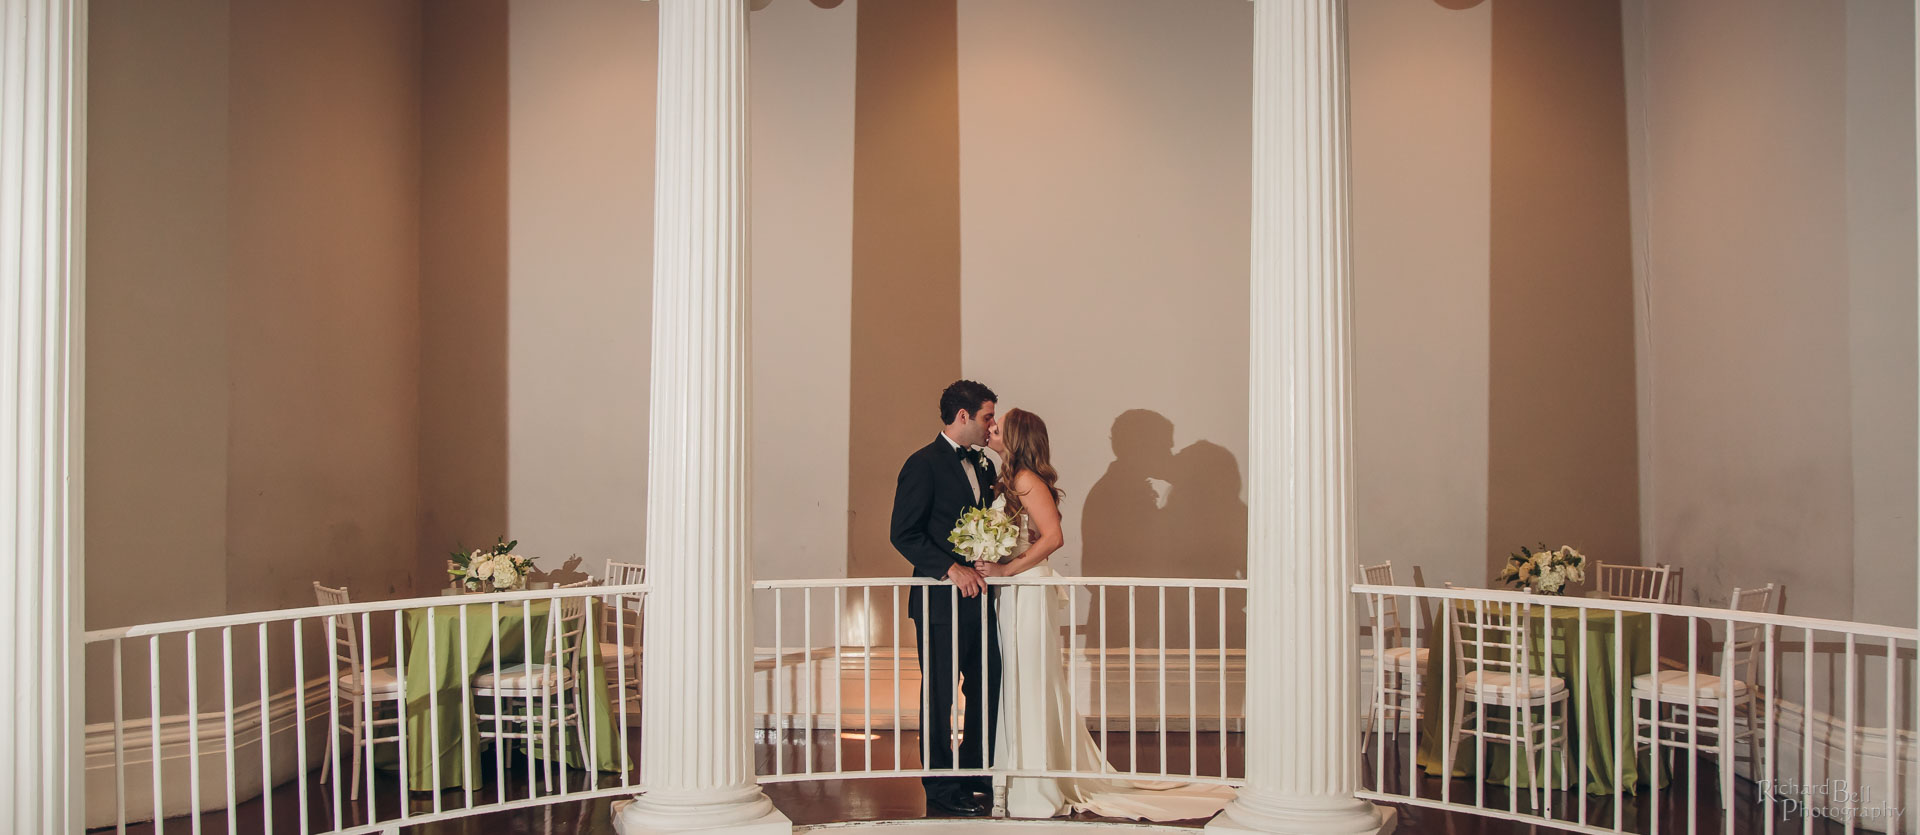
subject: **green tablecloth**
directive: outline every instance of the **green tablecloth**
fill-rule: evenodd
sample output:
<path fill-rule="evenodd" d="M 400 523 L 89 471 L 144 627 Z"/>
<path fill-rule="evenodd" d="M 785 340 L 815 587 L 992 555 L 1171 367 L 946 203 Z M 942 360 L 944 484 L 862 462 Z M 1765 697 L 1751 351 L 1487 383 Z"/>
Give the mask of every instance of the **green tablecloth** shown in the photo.
<path fill-rule="evenodd" d="M 481 756 L 486 747 L 475 722 L 465 729 L 472 738 L 470 771 L 461 768 L 462 723 L 469 714 L 462 707 L 462 681 L 493 670 L 494 615 L 490 604 L 482 597 L 450 599 L 449 605 L 432 608 L 433 639 L 429 647 L 428 610 L 407 610 L 405 655 L 407 782 L 409 789 L 426 791 L 464 786 L 470 774 L 473 787 L 483 785 L 496 768 L 493 755 Z M 606 676 L 596 645 L 583 646 L 587 670 L 590 715 L 583 715 L 596 748 L 595 765 L 599 771 L 626 771 L 618 746 L 619 724 L 612 719 Z M 520 602 L 501 602 L 498 613 L 501 667 L 523 660 L 530 642 L 535 659 L 542 655 L 551 601 L 532 601 L 523 608 Z M 582 759 L 570 728 L 563 749 L 568 766 L 580 767 Z M 507 767 L 526 762 L 515 744 Z M 464 655 L 461 637 L 461 609 L 466 612 Z M 590 601 L 588 619 L 597 617 L 598 601 Z M 434 726 L 438 728 L 438 751 L 434 751 Z M 433 769 L 438 760 L 438 785 Z"/>
<path fill-rule="evenodd" d="M 1649 643 L 1650 616 L 1644 613 L 1591 610 L 1586 611 L 1586 663 L 1581 665 L 1580 609 L 1557 606 L 1552 613 L 1552 643 L 1549 651 L 1542 636 L 1546 612 L 1537 604 L 1532 608 L 1531 637 L 1536 672 L 1542 670 L 1541 653 L 1551 658 L 1553 671 L 1571 689 L 1568 700 L 1554 707 L 1556 721 L 1564 714 L 1575 747 L 1567 749 L 1569 765 L 1578 769 L 1583 746 L 1586 759 L 1586 788 L 1589 794 L 1610 794 L 1614 790 L 1616 745 L 1632 750 L 1631 723 L 1615 726 L 1615 716 L 1625 722 L 1631 715 L 1630 693 L 1632 677 L 1650 672 L 1654 653 Z M 1428 665 L 1422 672 L 1419 763 L 1428 774 L 1440 774 L 1450 740 L 1443 728 L 1443 690 L 1453 699 L 1457 662 L 1450 665 L 1446 640 L 1437 618 L 1426 627 L 1421 646 L 1429 649 Z M 1486 742 L 1488 764 L 1480 773 L 1490 782 L 1506 786 L 1510 774 L 1516 775 L 1517 788 L 1531 788 L 1525 763 L 1509 771 L 1509 744 L 1490 740 Z M 1464 736 L 1454 763 L 1454 777 L 1474 774 L 1474 736 Z M 1621 782 L 1629 793 L 1640 783 L 1644 757 L 1628 757 L 1619 763 Z M 1623 681 L 1616 677 L 1615 632 L 1621 637 Z M 1550 766 L 1553 772 L 1549 787 L 1561 785 L 1557 752 Z M 1580 722 L 1578 698 L 1586 693 L 1586 721 Z M 1488 603 L 1488 612 L 1503 610 L 1504 606 Z M 1504 708 L 1487 707 L 1489 714 Z"/>

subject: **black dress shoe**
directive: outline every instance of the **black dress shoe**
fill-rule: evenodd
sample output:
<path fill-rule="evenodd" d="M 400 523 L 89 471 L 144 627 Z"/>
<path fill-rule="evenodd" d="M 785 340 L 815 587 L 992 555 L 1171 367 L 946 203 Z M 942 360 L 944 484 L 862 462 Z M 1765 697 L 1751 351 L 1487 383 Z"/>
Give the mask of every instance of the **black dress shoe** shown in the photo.
<path fill-rule="evenodd" d="M 957 791 L 929 791 L 927 795 L 927 807 L 930 812 L 936 812 L 959 817 L 978 817 L 987 815 L 991 811 L 991 807 L 970 794 Z"/>

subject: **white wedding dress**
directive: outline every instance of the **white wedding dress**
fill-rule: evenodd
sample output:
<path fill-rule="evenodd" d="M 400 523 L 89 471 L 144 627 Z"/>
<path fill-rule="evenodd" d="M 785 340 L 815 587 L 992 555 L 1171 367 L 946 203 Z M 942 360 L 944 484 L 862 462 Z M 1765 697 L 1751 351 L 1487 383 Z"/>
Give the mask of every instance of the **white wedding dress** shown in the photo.
<path fill-rule="evenodd" d="M 1113 771 L 1069 699 L 1059 638 L 1068 590 L 1060 586 L 1015 586 L 1000 587 L 996 603 L 1002 664 L 1001 695 L 993 763 L 996 768 L 1036 771 Z M 1047 818 L 1079 811 L 1107 817 L 1171 821 L 1211 817 L 1233 799 L 1234 792 L 1224 785 L 1144 782 L 1117 779 L 1013 777 L 1007 779 L 1006 811 L 1011 818 Z M 1060 577 L 1044 562 L 1025 571 L 1023 577 Z M 1024 513 L 1020 517 L 1023 533 L 1014 557 L 1027 550 L 1029 523 Z"/>

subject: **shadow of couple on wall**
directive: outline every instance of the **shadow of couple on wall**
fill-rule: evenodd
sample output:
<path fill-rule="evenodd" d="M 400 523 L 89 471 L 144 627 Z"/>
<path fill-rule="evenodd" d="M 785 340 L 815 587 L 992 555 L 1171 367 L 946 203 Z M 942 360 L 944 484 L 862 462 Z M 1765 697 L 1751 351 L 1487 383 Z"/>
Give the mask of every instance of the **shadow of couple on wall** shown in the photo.
<path fill-rule="evenodd" d="M 1110 433 L 1113 460 L 1087 493 L 1080 533 L 1082 548 L 1081 573 L 1090 577 L 1201 578 L 1245 577 L 1247 512 L 1239 463 L 1231 451 L 1210 441 L 1197 441 L 1175 451 L 1173 421 L 1154 411 L 1134 408 L 1117 416 Z M 1165 635 L 1161 636 L 1161 589 L 1114 587 L 1090 600 L 1091 610 L 1081 617 L 1089 644 L 1094 644 L 1104 629 L 1107 647 L 1157 648 L 1163 636 L 1169 649 L 1187 648 L 1190 619 L 1194 647 L 1219 647 L 1221 611 L 1225 610 L 1227 646 L 1244 646 L 1245 598 L 1238 590 L 1226 595 L 1224 608 L 1218 590 L 1165 589 Z M 1106 608 L 1104 628 L 1100 608 Z"/>

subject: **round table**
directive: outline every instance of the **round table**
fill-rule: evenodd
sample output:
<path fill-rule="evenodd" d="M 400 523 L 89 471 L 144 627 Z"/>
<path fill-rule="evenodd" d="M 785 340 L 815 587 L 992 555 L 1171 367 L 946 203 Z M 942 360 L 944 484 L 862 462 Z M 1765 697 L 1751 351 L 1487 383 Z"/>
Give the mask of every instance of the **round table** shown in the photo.
<path fill-rule="evenodd" d="M 1613 793 L 1618 768 L 1619 784 L 1631 793 L 1641 781 L 1643 757 L 1618 757 L 1618 750 L 1632 748 L 1632 728 L 1615 720 L 1631 716 L 1630 687 L 1634 676 L 1650 672 L 1657 653 L 1650 643 L 1651 616 L 1645 613 L 1555 606 L 1548 617 L 1549 597 L 1529 606 L 1534 671 L 1543 672 L 1545 658 L 1551 661 L 1553 674 L 1567 684 L 1571 697 L 1554 708 L 1556 721 L 1563 709 L 1574 747 L 1567 750 L 1569 764 L 1578 769 L 1584 750 L 1587 793 L 1601 795 Z M 1421 672 L 1421 712 L 1417 761 L 1428 774 L 1440 774 L 1450 740 L 1444 729 L 1443 691 L 1452 700 L 1461 695 L 1452 688 L 1463 664 L 1450 656 L 1458 649 L 1445 644 L 1452 638 L 1442 632 L 1437 615 L 1423 631 L 1421 646 L 1429 651 L 1426 667 Z M 1478 770 L 1489 782 L 1521 788 L 1531 788 L 1526 767 L 1510 768 L 1508 743 L 1487 742 L 1487 767 Z M 1466 735 L 1453 762 L 1453 777 L 1475 774 L 1474 737 Z M 1553 757 L 1549 787 L 1561 785 L 1558 755 Z M 1488 612 L 1505 612 L 1510 604 L 1488 604 Z M 1550 619 L 1552 640 L 1549 648 L 1542 631 Z M 1585 694 L 1585 716 L 1581 717 L 1580 695 Z M 1584 623 L 1584 662 L 1581 636 Z"/>
<path fill-rule="evenodd" d="M 423 791 L 483 784 L 496 767 L 492 757 L 483 758 L 479 725 L 462 706 L 463 682 L 478 674 L 492 671 L 496 654 L 502 667 L 526 659 L 529 647 L 534 658 L 541 657 L 552 600 L 491 603 L 482 595 L 461 595 L 443 606 L 405 612 L 406 647 L 405 654 L 407 784 L 410 789 Z M 608 675 L 601 662 L 597 645 L 582 643 L 590 702 L 586 715 L 597 771 L 626 771 L 626 759 L 619 744 L 620 726 L 613 718 L 607 689 Z M 583 761 L 571 732 L 563 734 L 555 733 L 563 739 L 566 765 L 581 768 Z M 463 724 L 473 743 L 464 747 L 471 757 L 465 769 L 461 762 Z M 598 601 L 589 600 L 588 621 L 597 616 Z M 499 639 L 499 652 L 495 651 L 495 634 Z M 427 624 L 432 623 L 431 642 Z"/>

